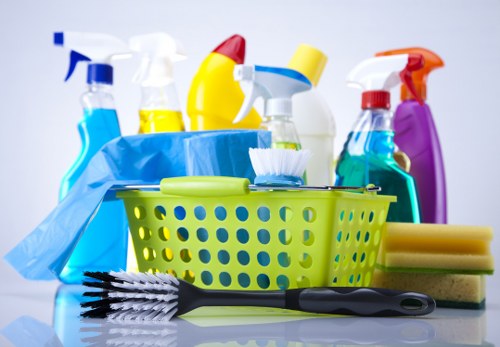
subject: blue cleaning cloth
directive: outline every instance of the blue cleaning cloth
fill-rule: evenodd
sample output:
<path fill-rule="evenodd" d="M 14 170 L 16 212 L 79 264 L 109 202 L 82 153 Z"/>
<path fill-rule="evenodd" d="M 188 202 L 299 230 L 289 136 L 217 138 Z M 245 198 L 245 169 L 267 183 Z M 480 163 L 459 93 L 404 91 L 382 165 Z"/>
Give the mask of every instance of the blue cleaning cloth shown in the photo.
<path fill-rule="evenodd" d="M 85 171 L 67 195 L 35 230 L 26 237 L 4 257 L 21 275 L 28 279 L 47 280 L 55 279 L 64 267 L 79 239 L 102 201 L 116 198 L 111 188 L 134 184 L 158 184 L 162 178 L 192 175 L 215 175 L 239 177 L 245 177 L 252 181 L 255 177 L 248 153 L 249 148 L 270 148 L 271 138 L 270 132 L 250 130 L 232 130 L 226 131 L 163 133 L 120 137 L 109 142 L 93 157 Z M 127 232 L 113 229 L 111 220 L 109 232 Z"/>

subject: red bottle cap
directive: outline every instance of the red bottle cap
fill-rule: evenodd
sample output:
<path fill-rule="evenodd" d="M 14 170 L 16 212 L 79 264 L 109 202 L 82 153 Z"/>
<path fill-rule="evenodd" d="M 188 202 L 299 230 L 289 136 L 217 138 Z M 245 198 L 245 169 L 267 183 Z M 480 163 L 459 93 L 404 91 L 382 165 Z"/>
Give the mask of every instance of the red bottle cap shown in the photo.
<path fill-rule="evenodd" d="M 362 93 L 362 109 L 377 108 L 390 109 L 390 94 L 388 91 L 380 90 L 374 91 L 366 91 Z"/>
<path fill-rule="evenodd" d="M 235 34 L 223 42 L 213 50 L 213 53 L 219 53 L 228 57 L 236 62 L 236 64 L 243 64 L 245 59 L 245 46 L 246 48 L 245 40 L 242 36 Z"/>

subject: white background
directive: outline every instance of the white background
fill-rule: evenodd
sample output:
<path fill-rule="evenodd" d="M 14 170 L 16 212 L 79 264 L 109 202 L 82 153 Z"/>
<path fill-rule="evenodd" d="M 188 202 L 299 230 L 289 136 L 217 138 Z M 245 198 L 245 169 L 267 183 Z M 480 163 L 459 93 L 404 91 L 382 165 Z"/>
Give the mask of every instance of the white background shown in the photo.
<path fill-rule="evenodd" d="M 4 255 L 37 225 L 55 207 L 61 178 L 78 154 L 80 146 L 76 125 L 82 114 L 78 97 L 85 89 L 85 67 L 81 65 L 68 83 L 63 82 L 68 66 L 67 51 L 52 45 L 52 32 L 65 30 L 102 32 L 115 35 L 125 40 L 134 35 L 163 30 L 183 42 L 190 58 L 175 67 L 175 76 L 183 109 L 191 81 L 201 62 L 214 47 L 234 33 L 242 34 L 247 40 L 246 62 L 266 65 L 285 66 L 299 43 L 309 43 L 324 51 L 330 58 L 318 87 L 333 111 L 337 125 L 336 152 L 338 153 L 359 111 L 360 91 L 345 87 L 344 78 L 354 65 L 378 51 L 411 46 L 422 46 L 437 52 L 445 61 L 446 67 L 436 71 L 429 77 L 428 98 L 441 140 L 447 175 L 449 222 L 454 224 L 489 225 L 500 231 L 499 149 L 500 19 L 500 2 L 496 0 L 373 1 L 369 0 L 334 1 L 328 0 L 178 1 L 154 0 L 97 0 L 75 1 L 51 0 L 37 1 L 19 0 L 13 1 L 1 0 L 0 5 L 0 180 L 2 187 L 0 230 L 0 255 Z M 118 61 L 115 67 L 115 97 L 123 135 L 135 134 L 138 126 L 139 87 L 130 82 L 140 60 Z M 0 270 L 4 282 L 19 276 L 2 260 Z M 500 281 L 494 276 L 488 278 L 488 294 L 492 295 Z M 500 243 L 498 235 L 493 243 L 493 252 L 500 258 Z M 399 90 L 394 89 L 392 105 L 397 105 Z"/>

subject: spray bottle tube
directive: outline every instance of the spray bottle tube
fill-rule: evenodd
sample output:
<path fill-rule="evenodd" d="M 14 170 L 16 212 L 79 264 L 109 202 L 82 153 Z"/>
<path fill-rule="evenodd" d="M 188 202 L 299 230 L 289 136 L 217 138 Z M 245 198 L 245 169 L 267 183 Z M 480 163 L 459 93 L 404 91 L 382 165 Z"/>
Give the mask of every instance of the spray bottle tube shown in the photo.
<path fill-rule="evenodd" d="M 70 50 L 70 63 L 66 80 L 71 77 L 78 63 L 82 61 L 88 63 L 87 78 L 88 90 L 82 95 L 83 117 L 78 125 L 82 146 L 79 156 L 63 178 L 60 190 L 60 200 L 64 198 L 83 172 L 94 155 L 104 144 L 121 135 L 111 88 L 113 81 L 113 68 L 110 63 L 113 58 L 130 56 L 130 51 L 125 43 L 110 35 L 95 33 L 65 32 L 54 33 L 54 44 Z M 83 270 L 100 271 L 118 270 L 126 267 L 127 235 L 127 228 L 125 212 L 121 201 L 105 201 L 101 206 L 73 251 L 65 267 L 58 276 L 64 283 L 80 283 L 83 279 Z"/>
<path fill-rule="evenodd" d="M 173 131 L 184 131 L 185 129 L 181 109 L 173 76 L 173 64 L 186 58 L 185 52 L 181 44 L 166 33 L 160 32 L 134 36 L 129 39 L 129 43 L 130 49 L 141 54 L 142 62 L 133 80 L 137 83 L 141 84 L 141 102 L 139 110 L 140 122 L 139 129 L 139 133 L 147 133 Z"/>
<path fill-rule="evenodd" d="M 405 54 L 388 57 L 378 57 L 365 60 L 353 69 L 348 76 L 347 85 L 362 89 L 362 111 L 356 123 L 345 144 L 336 169 L 336 184 L 343 186 L 364 186 L 371 183 L 382 187 L 382 194 L 397 196 L 398 202 L 390 206 L 387 221 L 412 222 L 416 223 L 420 222 L 420 213 L 417 193 L 413 177 L 398 166 L 393 156 L 395 147 L 393 139 L 394 133 L 392 126 L 392 114 L 390 110 L 390 95 L 389 90 L 400 83 L 404 83 L 412 94 L 417 95 L 411 76 L 412 72 L 422 68 L 423 64 L 423 59 L 421 55 L 413 54 Z"/>

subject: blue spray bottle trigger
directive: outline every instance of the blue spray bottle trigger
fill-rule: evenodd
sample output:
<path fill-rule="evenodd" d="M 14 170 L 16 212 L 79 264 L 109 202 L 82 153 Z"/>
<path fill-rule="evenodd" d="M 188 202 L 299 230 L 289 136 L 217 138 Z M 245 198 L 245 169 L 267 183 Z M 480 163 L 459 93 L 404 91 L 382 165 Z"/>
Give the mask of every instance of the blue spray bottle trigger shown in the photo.
<path fill-rule="evenodd" d="M 54 45 L 59 46 L 64 46 L 64 33 L 62 32 L 55 32 L 54 35 Z"/>
<path fill-rule="evenodd" d="M 78 62 L 83 61 L 91 61 L 91 59 L 86 56 L 82 54 L 72 50 L 70 53 L 70 63 L 67 74 L 65 80 L 66 81 L 70 78 L 74 71 Z"/>

